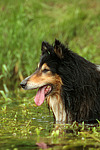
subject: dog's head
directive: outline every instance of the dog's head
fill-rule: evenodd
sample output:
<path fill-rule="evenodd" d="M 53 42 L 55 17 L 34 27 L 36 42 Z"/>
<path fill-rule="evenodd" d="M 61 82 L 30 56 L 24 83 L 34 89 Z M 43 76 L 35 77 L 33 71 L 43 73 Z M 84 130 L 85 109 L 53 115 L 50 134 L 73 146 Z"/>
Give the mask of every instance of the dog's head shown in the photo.
<path fill-rule="evenodd" d="M 62 44 L 57 40 L 55 40 L 55 42 L 54 46 L 46 42 L 42 42 L 41 51 L 42 55 L 41 53 L 40 63 L 39 63 L 37 68 L 35 72 L 31 75 L 23 80 L 21 83 L 22 88 L 26 90 L 35 89 L 39 89 L 37 93 L 35 98 L 35 102 L 38 106 L 42 104 L 43 103 L 45 98 L 47 98 L 47 96 L 51 96 L 55 94 L 55 93 L 59 93 L 60 94 L 62 83 L 63 85 L 62 80 L 59 74 L 59 68 L 61 65 L 61 60 L 64 59 L 64 53 L 66 53 L 66 50 L 63 44 Z"/>

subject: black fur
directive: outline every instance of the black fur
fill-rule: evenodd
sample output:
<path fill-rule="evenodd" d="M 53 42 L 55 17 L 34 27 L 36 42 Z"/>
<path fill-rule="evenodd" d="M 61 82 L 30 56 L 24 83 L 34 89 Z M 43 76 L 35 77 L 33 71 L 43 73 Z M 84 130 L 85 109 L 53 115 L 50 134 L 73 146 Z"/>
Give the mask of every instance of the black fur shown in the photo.
<path fill-rule="evenodd" d="M 50 43 L 44 42 L 42 44 L 42 49 L 41 47 L 42 53 L 41 59 L 40 62 L 41 67 L 43 63 L 47 63 L 47 64 L 50 68 L 52 73 L 54 74 L 57 73 L 61 78 L 63 83 L 61 91 L 61 95 L 65 105 L 66 110 L 66 114 L 68 112 L 70 112 L 72 121 L 76 121 L 80 122 L 84 121 L 88 123 L 95 123 L 97 118 L 99 121 L 100 119 L 100 71 L 97 70 L 97 66 L 94 64 L 88 61 L 82 57 L 73 52 L 67 48 L 57 40 L 55 40 L 55 42 L 54 46 L 49 44 Z"/>

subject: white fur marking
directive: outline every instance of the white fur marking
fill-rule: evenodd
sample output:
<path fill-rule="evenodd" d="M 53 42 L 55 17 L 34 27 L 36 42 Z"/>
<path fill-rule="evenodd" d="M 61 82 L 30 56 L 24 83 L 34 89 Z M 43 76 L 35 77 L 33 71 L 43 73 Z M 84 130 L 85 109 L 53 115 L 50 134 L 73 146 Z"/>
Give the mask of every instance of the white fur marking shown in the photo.
<path fill-rule="evenodd" d="M 97 70 L 100 71 L 100 65 L 97 65 Z"/>
<path fill-rule="evenodd" d="M 49 98 L 49 102 L 48 102 L 53 112 L 56 120 L 58 122 L 66 122 L 66 116 L 65 107 L 62 102 L 61 97 L 58 95 L 54 95 L 56 96 L 50 96 Z M 46 100 L 48 101 L 48 99 Z"/>

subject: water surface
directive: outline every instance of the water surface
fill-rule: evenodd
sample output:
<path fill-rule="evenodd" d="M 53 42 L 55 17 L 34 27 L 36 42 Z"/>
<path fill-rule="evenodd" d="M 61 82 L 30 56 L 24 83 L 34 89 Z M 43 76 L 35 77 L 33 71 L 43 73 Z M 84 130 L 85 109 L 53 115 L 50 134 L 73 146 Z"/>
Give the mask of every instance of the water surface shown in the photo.
<path fill-rule="evenodd" d="M 39 108 L 35 105 L 33 97 L 29 96 L 30 95 L 27 96 L 23 94 L 24 95 L 18 95 L 7 100 L 5 101 L 1 96 L 0 105 L 0 150 L 20 150 L 25 149 L 23 150 L 44 149 L 50 149 L 59 150 L 63 149 L 72 150 L 99 150 L 100 148 L 100 126 L 94 127 L 90 127 L 90 125 L 84 126 L 84 123 L 79 125 L 79 124 L 74 122 L 73 125 L 63 124 L 54 124 L 54 121 L 52 112 L 50 111 L 49 110 L 47 105 L 45 101 Z"/>

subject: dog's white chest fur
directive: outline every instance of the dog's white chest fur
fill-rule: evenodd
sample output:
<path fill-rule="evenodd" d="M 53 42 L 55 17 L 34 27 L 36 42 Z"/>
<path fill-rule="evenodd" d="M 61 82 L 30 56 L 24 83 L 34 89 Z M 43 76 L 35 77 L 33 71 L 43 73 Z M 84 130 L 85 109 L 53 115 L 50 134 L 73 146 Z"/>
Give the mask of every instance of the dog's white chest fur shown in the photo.
<path fill-rule="evenodd" d="M 47 102 L 52 110 L 54 114 L 56 122 L 66 122 L 66 115 L 65 108 L 64 104 L 63 104 L 60 96 L 56 94 L 57 95 L 50 96 L 47 98 Z"/>

